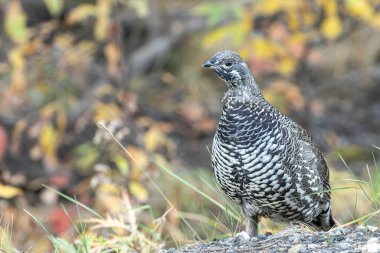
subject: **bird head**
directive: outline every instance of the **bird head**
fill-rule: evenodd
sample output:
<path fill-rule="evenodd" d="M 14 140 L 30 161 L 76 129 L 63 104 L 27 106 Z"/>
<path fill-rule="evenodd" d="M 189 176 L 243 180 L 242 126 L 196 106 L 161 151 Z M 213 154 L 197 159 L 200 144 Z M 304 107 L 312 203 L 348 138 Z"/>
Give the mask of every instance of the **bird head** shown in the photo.
<path fill-rule="evenodd" d="M 244 61 L 236 52 L 228 50 L 224 50 L 216 53 L 208 60 L 204 62 L 202 66 L 210 69 L 220 78 L 227 83 L 230 88 L 235 88 L 246 83 L 247 79 L 251 79 L 252 75 L 247 65 Z"/>

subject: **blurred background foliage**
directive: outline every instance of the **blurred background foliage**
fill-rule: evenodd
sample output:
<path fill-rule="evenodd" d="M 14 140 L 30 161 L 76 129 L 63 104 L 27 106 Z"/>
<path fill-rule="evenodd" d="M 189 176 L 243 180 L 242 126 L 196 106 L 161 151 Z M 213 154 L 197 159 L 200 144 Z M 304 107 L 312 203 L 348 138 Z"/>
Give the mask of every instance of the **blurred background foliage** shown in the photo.
<path fill-rule="evenodd" d="M 216 51 L 225 48 L 237 50 L 248 62 L 266 98 L 281 111 L 305 127 L 324 151 L 332 170 L 332 185 L 338 190 L 333 193 L 335 216 L 341 224 L 378 211 L 380 178 L 377 166 L 380 138 L 380 0 L 316 0 L 304 1 L 260 0 L 227 2 L 217 1 L 129 0 L 0 0 L 0 195 L 2 248 L 10 253 L 13 246 L 21 250 L 44 251 L 52 247 L 41 224 L 54 236 L 73 242 L 72 233 L 82 234 L 96 253 L 111 246 L 148 252 L 152 249 L 170 245 L 178 246 L 192 240 L 211 239 L 240 230 L 236 211 L 217 189 L 211 171 L 209 150 L 220 110 L 220 101 L 226 87 L 211 74 L 201 69 L 200 64 Z M 265 222 L 262 231 L 276 231 L 276 225 Z M 79 233 L 77 219 L 87 224 Z M 57 192 L 76 197 L 71 202 Z M 79 202 L 91 208 L 92 212 L 79 206 Z M 369 224 L 377 219 L 365 219 Z"/>

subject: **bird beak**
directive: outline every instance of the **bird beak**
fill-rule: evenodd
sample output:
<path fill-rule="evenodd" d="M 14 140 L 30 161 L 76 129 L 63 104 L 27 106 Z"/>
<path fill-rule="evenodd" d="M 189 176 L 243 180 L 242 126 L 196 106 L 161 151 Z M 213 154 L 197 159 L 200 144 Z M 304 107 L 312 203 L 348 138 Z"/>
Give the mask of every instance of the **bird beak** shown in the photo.
<path fill-rule="evenodd" d="M 213 66 L 214 66 L 214 62 L 213 64 L 210 60 L 205 61 L 202 65 L 202 67 L 209 68 Z"/>

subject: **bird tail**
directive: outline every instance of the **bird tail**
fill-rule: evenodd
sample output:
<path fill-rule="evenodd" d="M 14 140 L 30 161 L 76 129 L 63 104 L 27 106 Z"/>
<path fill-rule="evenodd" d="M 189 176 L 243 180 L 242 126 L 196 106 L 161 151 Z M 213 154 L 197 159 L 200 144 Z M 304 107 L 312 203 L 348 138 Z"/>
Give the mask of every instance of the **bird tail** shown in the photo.
<path fill-rule="evenodd" d="M 325 230 L 325 231 L 330 229 L 336 225 L 336 224 L 332 216 L 331 208 L 329 203 L 328 202 L 326 206 L 318 216 L 316 216 L 312 222 L 312 225 L 322 229 Z"/>

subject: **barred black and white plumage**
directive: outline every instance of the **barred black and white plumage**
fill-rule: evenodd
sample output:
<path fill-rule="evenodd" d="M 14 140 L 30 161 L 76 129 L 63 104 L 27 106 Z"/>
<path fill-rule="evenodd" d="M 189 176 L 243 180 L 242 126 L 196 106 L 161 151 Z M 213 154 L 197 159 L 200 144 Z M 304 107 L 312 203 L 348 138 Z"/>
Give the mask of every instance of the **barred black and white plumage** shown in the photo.
<path fill-rule="evenodd" d="M 332 218 L 330 206 L 330 196 L 329 173 L 324 157 L 305 130 L 290 119 L 282 114 L 264 99 L 248 67 L 241 57 L 232 51 L 226 50 L 217 53 L 202 66 L 212 69 L 228 86 L 228 90 L 223 99 L 223 112 L 214 138 L 212 150 L 212 164 L 216 178 L 222 189 L 232 201 L 241 206 L 244 215 L 248 218 L 247 233 L 252 236 L 257 234 L 258 217 L 268 217 L 281 222 L 302 222 L 326 230 L 330 229 L 335 224 Z"/>

